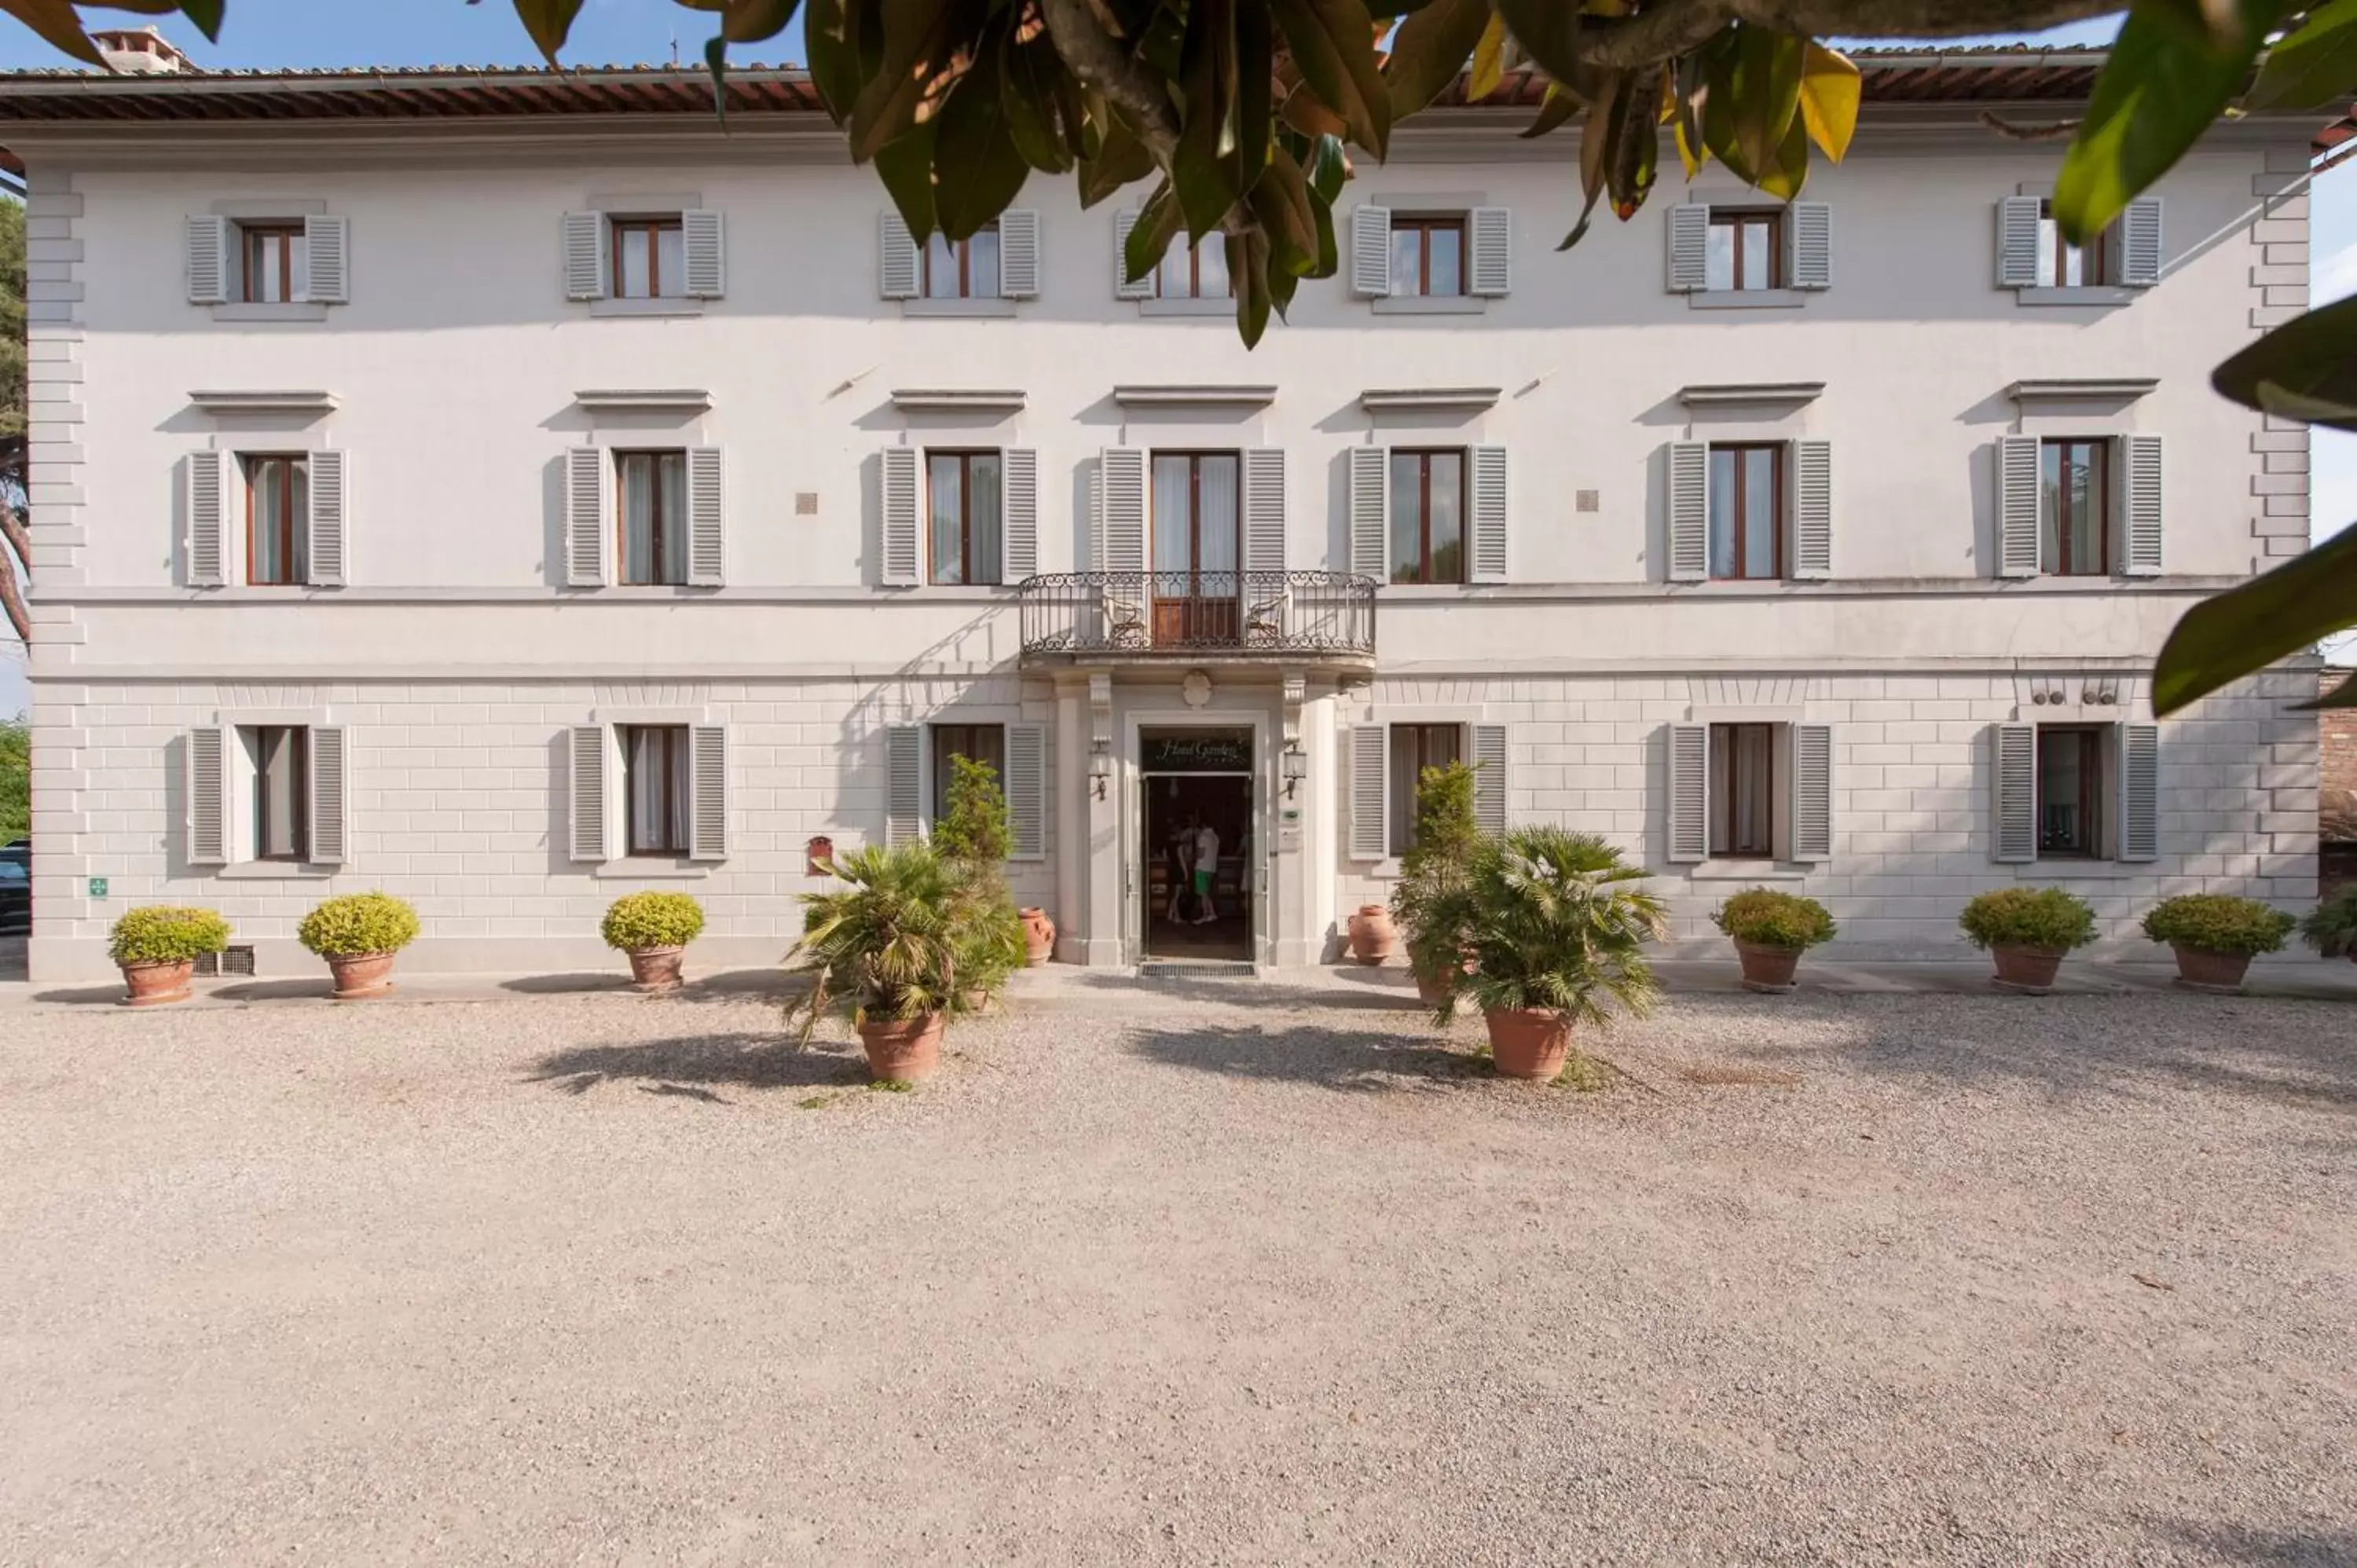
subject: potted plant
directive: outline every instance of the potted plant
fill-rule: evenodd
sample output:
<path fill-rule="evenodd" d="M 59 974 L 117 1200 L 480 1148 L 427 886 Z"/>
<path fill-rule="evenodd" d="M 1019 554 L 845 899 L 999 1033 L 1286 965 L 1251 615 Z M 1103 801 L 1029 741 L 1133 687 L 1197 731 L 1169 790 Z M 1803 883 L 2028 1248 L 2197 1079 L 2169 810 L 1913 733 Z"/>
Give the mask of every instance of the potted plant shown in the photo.
<path fill-rule="evenodd" d="M 1030 954 L 1040 944 L 1029 923 L 1015 906 L 1003 869 L 1013 844 L 1011 822 L 996 770 L 987 763 L 953 753 L 944 813 L 933 826 L 931 842 L 959 883 L 970 913 L 960 930 L 958 1011 L 980 1012 L 1003 991 L 1016 970 L 1045 959 L 1044 950 L 1035 961 Z"/>
<path fill-rule="evenodd" d="M 114 922 L 110 934 L 110 956 L 122 971 L 128 990 L 127 1005 L 150 1006 L 186 1001 L 190 995 L 189 978 L 196 957 L 225 950 L 231 933 L 228 922 L 210 909 L 151 905 L 128 910 Z"/>
<path fill-rule="evenodd" d="M 1567 1059 L 1575 1025 L 1609 1028 L 1617 1007 L 1641 1016 L 1660 995 L 1642 948 L 1666 932 L 1664 905 L 1638 886 L 1648 873 L 1626 865 L 1616 849 L 1600 838 L 1549 826 L 1528 826 L 1480 844 L 1473 857 L 1460 903 L 1474 971 L 1454 983 L 1484 1011 L 1497 1071 L 1511 1077 L 1546 1079 L 1560 1074 Z"/>
<path fill-rule="evenodd" d="M 1833 940 L 1838 929 L 1826 908 L 1813 898 L 1757 886 L 1733 895 L 1712 916 L 1715 925 L 1732 940 L 1739 959 L 1744 987 L 1760 993 L 1785 993 L 1793 990 L 1798 958 L 1808 949 Z"/>
<path fill-rule="evenodd" d="M 2300 929 L 2306 940 L 2324 957 L 2346 956 L 2357 963 L 2357 886 L 2352 886 L 2322 903 L 2301 922 Z"/>
<path fill-rule="evenodd" d="M 1398 929 L 1405 933 L 1409 964 L 1421 999 L 1429 1006 L 1454 1008 L 1455 980 L 1464 974 L 1467 940 L 1460 898 L 1470 861 L 1482 838 L 1475 811 L 1475 770 L 1460 762 L 1425 768 L 1418 780 L 1414 839 L 1403 858 L 1402 875 L 1392 895 L 1389 912 Z"/>
<path fill-rule="evenodd" d="M 369 999 L 391 991 L 389 977 L 396 953 L 416 938 L 420 927 L 414 909 L 407 902 L 380 891 L 333 897 L 315 908 L 302 921 L 296 933 L 304 948 L 327 960 L 334 980 L 333 997 L 338 1000 Z"/>
<path fill-rule="evenodd" d="M 1990 950 L 1996 970 L 1996 983 L 2005 988 L 2042 994 L 2052 987 L 2061 961 L 2069 952 L 2095 940 L 2094 918 L 2089 905 L 2063 889 L 2011 886 L 1983 893 L 1968 901 L 1958 924 L 1973 945 Z"/>
<path fill-rule="evenodd" d="M 611 904 L 601 923 L 601 937 L 608 946 L 626 952 L 630 962 L 635 990 L 649 993 L 671 991 L 681 986 L 684 948 L 704 929 L 704 914 L 694 897 L 681 892 L 646 891 L 625 895 Z"/>
<path fill-rule="evenodd" d="M 801 1037 L 807 1042 L 821 1015 L 838 1008 L 848 1011 L 867 1053 L 872 1076 L 882 1080 L 920 1081 L 938 1070 L 941 1038 L 950 1012 L 967 1010 L 963 993 L 971 980 L 963 966 L 972 954 L 963 927 L 980 916 L 973 890 L 931 843 L 912 843 L 888 848 L 871 845 L 837 857 L 834 868 L 840 888 L 803 896 L 803 934 L 790 956 L 794 972 L 809 978 L 809 989 L 788 1006 L 788 1019 L 801 1018 Z"/>
<path fill-rule="evenodd" d="M 2200 989 L 2239 992 L 2253 957 L 2282 950 L 2298 923 L 2295 917 L 2254 899 L 2221 895 L 2186 895 L 2165 899 L 2144 916 L 2141 928 L 2150 940 L 2172 947 L 2181 984 Z"/>

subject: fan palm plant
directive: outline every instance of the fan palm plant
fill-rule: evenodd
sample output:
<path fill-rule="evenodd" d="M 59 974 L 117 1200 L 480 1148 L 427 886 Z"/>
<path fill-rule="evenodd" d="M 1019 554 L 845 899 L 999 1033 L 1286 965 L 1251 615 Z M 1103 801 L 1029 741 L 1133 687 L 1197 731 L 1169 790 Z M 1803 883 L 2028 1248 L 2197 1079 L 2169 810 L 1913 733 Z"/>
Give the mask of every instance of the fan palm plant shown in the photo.
<path fill-rule="evenodd" d="M 1458 912 L 1476 968 L 1454 981 L 1454 989 L 1488 1013 L 1540 1011 L 1565 1024 L 1608 1027 L 1617 1009 L 1642 1016 L 1657 1002 L 1660 990 L 1643 953 L 1644 944 L 1667 933 L 1663 902 L 1638 886 L 1649 874 L 1624 862 L 1619 851 L 1601 838 L 1550 826 L 1525 826 L 1478 847 Z"/>
<path fill-rule="evenodd" d="M 806 1042 L 823 1014 L 837 1007 L 848 1010 L 858 1024 L 907 1022 L 962 1009 L 961 989 L 975 983 L 964 968 L 972 945 L 971 926 L 989 910 L 957 868 L 924 843 L 890 847 L 867 846 L 836 858 L 832 868 L 842 887 L 803 897 L 803 935 L 789 955 L 791 972 L 810 977 L 811 988 L 788 1006 L 788 1021 L 800 1020 L 800 1036 Z"/>

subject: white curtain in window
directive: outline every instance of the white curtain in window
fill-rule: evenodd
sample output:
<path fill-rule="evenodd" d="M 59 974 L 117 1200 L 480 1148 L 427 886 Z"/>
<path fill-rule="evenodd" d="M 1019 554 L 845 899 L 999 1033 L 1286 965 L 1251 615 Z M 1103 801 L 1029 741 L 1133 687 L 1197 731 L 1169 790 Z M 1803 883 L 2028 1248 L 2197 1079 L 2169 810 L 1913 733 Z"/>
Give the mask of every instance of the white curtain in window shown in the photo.
<path fill-rule="evenodd" d="M 1157 455 L 1153 460 L 1153 565 L 1157 572 L 1186 572 L 1191 564 L 1191 462 L 1188 456 Z"/>
<path fill-rule="evenodd" d="M 1730 777 L 1732 789 L 1731 822 L 1736 846 L 1761 847 L 1770 844 L 1772 798 L 1771 785 L 1773 731 L 1767 725 L 1743 725 L 1729 731 L 1734 748 Z"/>
<path fill-rule="evenodd" d="M 978 454 L 970 459 L 968 504 L 971 526 L 971 576 L 974 583 L 997 584 L 1001 576 L 1002 553 L 1000 463 L 996 455 Z"/>
<path fill-rule="evenodd" d="M 685 455 L 678 452 L 663 453 L 660 459 L 662 531 L 660 582 L 681 585 L 687 581 L 686 547 L 688 534 Z"/>
<path fill-rule="evenodd" d="M 621 458 L 623 556 L 622 583 L 644 584 L 657 581 L 654 550 L 654 461 L 642 454 Z"/>
<path fill-rule="evenodd" d="M 962 559 L 962 535 L 965 501 L 963 491 L 963 462 L 956 454 L 931 456 L 929 460 L 930 548 L 931 581 L 937 585 L 953 585 L 964 582 Z"/>
<path fill-rule="evenodd" d="M 683 732 L 672 727 L 644 726 L 630 731 L 630 843 L 635 849 L 683 850 L 689 843 L 688 749 Z"/>
<path fill-rule="evenodd" d="M 1239 564 L 1239 460 L 1234 454 L 1218 454 L 1200 456 L 1199 495 L 1200 514 L 1198 534 L 1198 567 L 1206 572 L 1233 573 Z"/>

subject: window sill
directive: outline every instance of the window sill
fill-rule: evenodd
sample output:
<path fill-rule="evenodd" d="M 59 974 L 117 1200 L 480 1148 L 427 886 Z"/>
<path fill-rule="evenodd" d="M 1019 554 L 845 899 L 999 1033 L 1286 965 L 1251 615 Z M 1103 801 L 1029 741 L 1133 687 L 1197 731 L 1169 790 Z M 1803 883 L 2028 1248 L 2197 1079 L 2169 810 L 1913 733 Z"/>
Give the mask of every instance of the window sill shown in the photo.
<path fill-rule="evenodd" d="M 235 881 L 325 881 L 338 874 L 342 867 L 290 861 L 253 861 L 232 864 L 214 868 L 211 874 L 219 879 Z"/>
<path fill-rule="evenodd" d="M 710 876 L 714 863 L 698 863 L 665 856 L 627 856 L 599 864 L 592 875 L 600 879 L 634 880 L 695 880 Z"/>
<path fill-rule="evenodd" d="M 588 301 L 590 317 L 598 318 L 657 317 L 697 317 L 705 313 L 705 301 L 701 298 L 683 297 L 640 298 L 608 298 Z"/>
<path fill-rule="evenodd" d="M 2016 289 L 2018 303 L 2027 306 L 2121 306 L 2132 303 L 2139 291 L 2124 285 L 2104 285 L 2088 287 L 2064 287 L 2037 286 Z"/>
<path fill-rule="evenodd" d="M 1138 301 L 1140 317 L 1229 318 L 1234 315 L 1235 304 L 1232 298 L 1215 297 L 1211 298 L 1150 298 Z"/>
<path fill-rule="evenodd" d="M 900 301 L 903 317 L 975 318 L 1001 318 L 1017 316 L 1017 301 L 1010 298 L 971 298 L 952 299 L 910 298 Z"/>
<path fill-rule="evenodd" d="M 1684 872 L 1691 881 L 1761 884 L 1803 882 L 1813 868 L 1807 865 L 1768 859 L 1747 860 L 1734 859 L 1715 859 L 1687 865 Z"/>
<path fill-rule="evenodd" d="M 1425 295 L 1385 295 L 1372 298 L 1370 302 L 1373 314 L 1405 316 L 1476 315 L 1486 312 L 1489 302 L 1486 296 L 1466 295 L 1432 296 Z"/>
<path fill-rule="evenodd" d="M 324 322 L 328 317 L 328 306 L 322 303 L 239 303 L 216 304 L 210 307 L 212 319 L 218 322 Z"/>
<path fill-rule="evenodd" d="M 1383 881 L 1398 881 L 1404 875 L 1402 857 L 1393 855 L 1375 862 L 1360 861 L 1361 875 L 1369 879 Z"/>
<path fill-rule="evenodd" d="M 2121 880 L 2151 874 L 2151 863 L 2130 863 L 2093 857 L 2046 856 L 2032 862 L 2040 876 L 2065 882 L 2074 880 Z"/>
<path fill-rule="evenodd" d="M 1701 290 L 1688 293 L 1689 308 L 1738 310 L 1766 309 L 1793 309 L 1804 306 L 1811 292 L 1795 289 L 1765 289 L 1761 290 Z"/>

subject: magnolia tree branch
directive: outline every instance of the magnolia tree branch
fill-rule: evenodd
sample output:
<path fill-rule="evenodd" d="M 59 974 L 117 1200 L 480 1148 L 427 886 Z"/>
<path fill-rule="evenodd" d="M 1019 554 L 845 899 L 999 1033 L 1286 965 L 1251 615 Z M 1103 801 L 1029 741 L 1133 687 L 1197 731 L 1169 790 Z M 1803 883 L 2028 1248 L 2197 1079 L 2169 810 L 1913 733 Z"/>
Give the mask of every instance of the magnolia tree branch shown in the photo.
<path fill-rule="evenodd" d="M 1603 69 L 1631 70 L 1663 62 L 1696 48 L 1733 20 L 1795 36 L 1936 39 L 2004 32 L 2035 31 L 2117 13 L 2120 0 L 1665 0 L 1626 20 L 1591 20 L 1579 35 L 1574 48 L 1584 61 Z"/>
<path fill-rule="evenodd" d="M 1136 133 L 1167 177 L 1171 172 L 1180 132 L 1177 116 L 1157 79 L 1138 66 L 1116 37 L 1111 19 L 1097 0 L 1040 0 L 1050 42 L 1078 81 L 1128 113 Z M 1244 234 L 1255 226 L 1247 209 L 1240 203 L 1222 219 L 1221 230 L 1231 234 Z"/>

